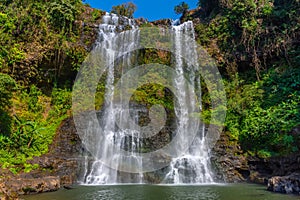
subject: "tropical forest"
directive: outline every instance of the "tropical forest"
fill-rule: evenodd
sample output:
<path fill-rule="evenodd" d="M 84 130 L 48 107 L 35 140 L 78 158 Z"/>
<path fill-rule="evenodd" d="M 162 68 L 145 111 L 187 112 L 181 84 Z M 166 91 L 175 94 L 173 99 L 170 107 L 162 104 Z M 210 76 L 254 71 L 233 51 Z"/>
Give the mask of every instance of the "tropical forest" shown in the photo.
<path fill-rule="evenodd" d="M 179 19 L 165 18 L 153 20 L 135 15 L 143 6 L 136 2 L 111 2 L 110 10 L 95 7 L 86 0 L 0 0 L 0 199 L 157 199 L 210 199 L 214 200 L 257 199 L 298 199 L 300 194 L 300 0 L 204 0 L 174 3 L 170 12 Z"/>

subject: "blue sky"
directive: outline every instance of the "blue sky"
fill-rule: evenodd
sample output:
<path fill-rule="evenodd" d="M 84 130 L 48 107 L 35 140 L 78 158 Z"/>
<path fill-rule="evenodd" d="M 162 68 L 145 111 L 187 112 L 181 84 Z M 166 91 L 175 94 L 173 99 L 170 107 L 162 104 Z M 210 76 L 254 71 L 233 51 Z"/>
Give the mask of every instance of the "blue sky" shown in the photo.
<path fill-rule="evenodd" d="M 107 11 L 110 11 L 112 6 L 114 5 L 118 5 L 127 2 L 132 2 L 137 5 L 137 10 L 134 15 L 135 18 L 143 17 L 148 19 L 150 21 L 166 18 L 178 19 L 181 16 L 174 13 L 174 7 L 184 0 L 181 0 L 126 0 L 112 0 L 114 1 L 106 0 L 86 0 L 84 1 L 92 6 L 90 7 L 92 7 Z M 196 8 L 196 3 L 197 5 L 198 0 L 185 0 L 184 1 L 188 4 L 190 8 Z"/>

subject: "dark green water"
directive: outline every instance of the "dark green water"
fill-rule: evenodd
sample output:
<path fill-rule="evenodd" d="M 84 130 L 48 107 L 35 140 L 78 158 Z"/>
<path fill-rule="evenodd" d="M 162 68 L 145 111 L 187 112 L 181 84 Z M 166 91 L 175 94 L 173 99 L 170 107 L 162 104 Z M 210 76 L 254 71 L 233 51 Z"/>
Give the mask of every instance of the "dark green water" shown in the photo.
<path fill-rule="evenodd" d="M 70 190 L 63 189 L 55 192 L 22 197 L 27 200 L 99 200 L 135 200 L 133 199 L 142 200 L 195 200 L 193 199 L 202 200 L 291 200 L 300 199 L 300 197 L 281 194 L 277 194 L 266 191 L 266 187 L 264 186 L 248 184 L 234 184 L 230 185 L 218 185 L 184 186 L 175 186 L 153 185 L 125 185 L 103 186 L 77 186 Z"/>

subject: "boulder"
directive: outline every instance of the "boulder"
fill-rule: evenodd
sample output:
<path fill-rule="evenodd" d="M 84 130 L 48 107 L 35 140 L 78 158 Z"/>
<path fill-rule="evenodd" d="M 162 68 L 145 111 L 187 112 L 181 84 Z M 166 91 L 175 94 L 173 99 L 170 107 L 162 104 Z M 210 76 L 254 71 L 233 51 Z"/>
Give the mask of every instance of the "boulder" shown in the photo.
<path fill-rule="evenodd" d="M 61 185 L 60 184 L 60 179 L 59 177 L 55 177 L 49 176 L 50 177 L 45 177 L 32 179 L 20 178 L 12 178 L 0 179 L 0 193 L 2 196 L 2 198 L 0 194 L 0 198 L 2 200 L 19 200 L 18 196 L 21 195 L 37 193 L 55 191 L 59 189 Z"/>
<path fill-rule="evenodd" d="M 5 180 L 4 184 L 2 183 L 4 186 L 4 190 L 17 193 L 22 195 L 27 194 L 37 193 L 55 191 L 59 189 L 60 187 L 60 179 L 59 177 L 49 176 L 50 177 L 46 177 L 31 179 L 23 179 L 25 178 L 11 179 Z"/>
<path fill-rule="evenodd" d="M 268 185 L 267 189 L 270 191 L 281 193 L 292 194 L 300 194 L 300 174 L 298 173 L 293 173 L 293 174 L 286 176 L 275 176 L 269 179 L 268 181 Z"/>

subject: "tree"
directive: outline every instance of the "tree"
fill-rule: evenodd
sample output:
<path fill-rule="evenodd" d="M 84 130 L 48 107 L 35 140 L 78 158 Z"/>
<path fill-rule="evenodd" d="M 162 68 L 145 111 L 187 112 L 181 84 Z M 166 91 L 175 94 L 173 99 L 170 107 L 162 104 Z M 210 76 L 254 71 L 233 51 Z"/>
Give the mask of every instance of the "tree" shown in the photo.
<path fill-rule="evenodd" d="M 121 16 L 125 16 L 131 18 L 133 18 L 133 15 L 137 8 L 137 7 L 134 3 L 130 2 L 126 2 L 128 3 L 124 3 L 120 5 L 114 6 L 112 8 L 111 12 Z"/>
<path fill-rule="evenodd" d="M 187 3 L 183 2 L 181 2 L 181 3 L 174 7 L 174 10 L 176 14 L 183 14 L 189 9 L 189 5 Z"/>

